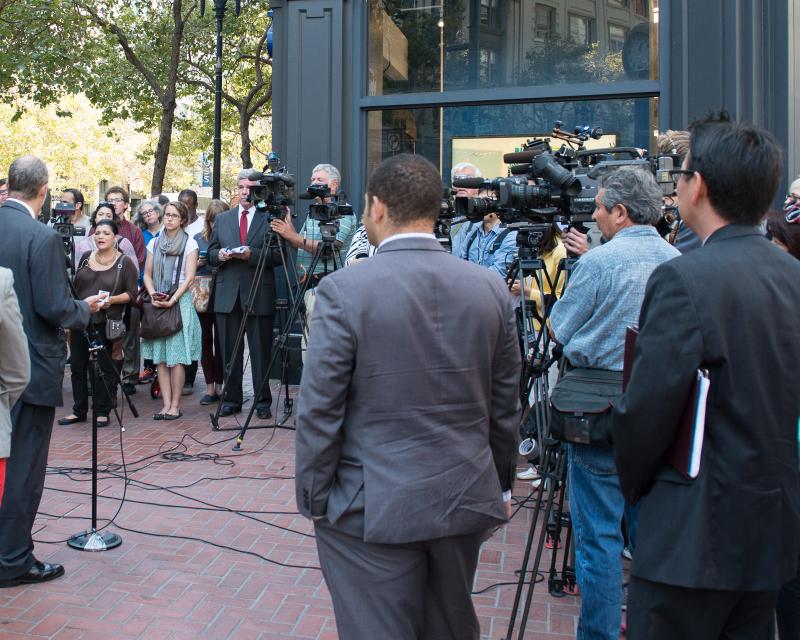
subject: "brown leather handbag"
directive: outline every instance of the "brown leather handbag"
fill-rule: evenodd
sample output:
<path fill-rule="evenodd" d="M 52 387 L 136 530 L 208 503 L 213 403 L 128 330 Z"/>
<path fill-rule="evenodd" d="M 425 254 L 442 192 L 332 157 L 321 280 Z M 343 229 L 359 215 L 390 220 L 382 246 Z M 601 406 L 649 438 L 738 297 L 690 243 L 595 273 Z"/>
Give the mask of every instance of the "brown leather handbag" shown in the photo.
<path fill-rule="evenodd" d="M 153 339 L 169 337 L 182 330 L 182 319 L 180 309 L 180 301 L 168 308 L 157 307 L 153 305 L 151 298 L 145 293 L 142 306 L 141 329 L 141 337 L 147 339 Z M 183 253 L 178 260 L 175 278 L 169 293 L 170 297 L 177 290 L 183 261 Z"/>

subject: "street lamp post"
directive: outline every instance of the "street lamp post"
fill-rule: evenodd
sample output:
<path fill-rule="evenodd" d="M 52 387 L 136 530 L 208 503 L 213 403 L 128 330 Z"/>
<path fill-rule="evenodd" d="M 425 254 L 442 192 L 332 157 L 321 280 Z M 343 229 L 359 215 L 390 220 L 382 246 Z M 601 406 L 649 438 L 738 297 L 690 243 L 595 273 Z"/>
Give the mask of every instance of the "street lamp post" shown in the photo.
<path fill-rule="evenodd" d="M 216 48 L 215 81 L 214 126 L 213 151 L 213 168 L 212 197 L 216 199 L 220 198 L 221 166 L 221 154 L 222 142 L 221 138 L 222 100 L 222 37 L 224 17 L 227 9 L 227 0 L 214 0 L 216 23 Z M 241 8 L 241 0 L 235 0 L 235 15 L 239 16 Z M 203 16 L 205 12 L 205 0 L 200 0 L 200 15 Z"/>

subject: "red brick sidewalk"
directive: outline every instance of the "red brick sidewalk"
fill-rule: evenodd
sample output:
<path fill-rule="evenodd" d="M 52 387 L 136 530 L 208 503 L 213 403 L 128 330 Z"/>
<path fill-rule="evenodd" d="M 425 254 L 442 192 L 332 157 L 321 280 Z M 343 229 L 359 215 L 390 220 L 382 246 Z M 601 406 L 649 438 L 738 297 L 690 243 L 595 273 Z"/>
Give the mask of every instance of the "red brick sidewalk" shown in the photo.
<path fill-rule="evenodd" d="M 64 564 L 66 576 L 47 584 L 0 590 L 0 638 L 108 639 L 242 639 L 303 638 L 331 640 L 337 638 L 330 598 L 319 571 L 311 525 L 295 511 L 293 480 L 294 458 L 293 432 L 260 428 L 247 433 L 242 453 L 231 452 L 233 433 L 210 430 L 207 408 L 197 404 L 204 386 L 199 375 L 194 396 L 183 398 L 184 418 L 171 422 L 154 422 L 151 415 L 161 407 L 140 385 L 134 399 L 142 417 L 133 420 L 126 408 L 122 441 L 129 485 L 123 486 L 119 428 L 104 428 L 99 433 L 99 460 L 104 469 L 99 485 L 99 516 L 102 525 L 120 509 L 120 496 L 126 499 L 110 528 L 124 539 L 120 547 L 103 553 L 75 552 L 61 541 L 90 527 L 90 477 L 81 471 L 90 461 L 91 434 L 88 424 L 54 428 L 45 492 L 35 530 L 37 558 Z M 514 572 L 521 564 L 531 511 L 523 508 L 509 526 L 499 531 L 483 548 L 475 588 L 476 592 L 499 582 L 515 582 Z M 541 640 L 574 637 L 578 605 L 575 597 L 556 599 L 547 595 L 545 585 L 537 585 L 526 638 Z M 515 586 L 500 586 L 474 596 L 484 638 L 494 640 L 505 637 Z M 57 411 L 57 417 L 68 414 L 71 398 L 65 393 L 66 408 Z M 530 483 L 517 483 L 518 494 L 526 495 Z M 234 424 L 229 417 L 220 426 Z"/>

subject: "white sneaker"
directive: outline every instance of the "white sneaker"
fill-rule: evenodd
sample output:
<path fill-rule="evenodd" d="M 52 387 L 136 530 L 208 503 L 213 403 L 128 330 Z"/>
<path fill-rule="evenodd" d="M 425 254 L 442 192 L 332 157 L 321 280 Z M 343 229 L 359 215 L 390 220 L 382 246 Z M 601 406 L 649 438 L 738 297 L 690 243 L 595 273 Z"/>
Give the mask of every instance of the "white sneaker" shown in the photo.
<path fill-rule="evenodd" d="M 531 480 L 538 477 L 539 475 L 538 471 L 532 466 L 529 466 L 527 470 L 519 472 L 516 475 L 517 479 L 524 480 Z"/>
<path fill-rule="evenodd" d="M 536 478 L 531 482 L 531 486 L 534 488 L 538 488 L 541 484 L 542 480 L 541 478 Z"/>

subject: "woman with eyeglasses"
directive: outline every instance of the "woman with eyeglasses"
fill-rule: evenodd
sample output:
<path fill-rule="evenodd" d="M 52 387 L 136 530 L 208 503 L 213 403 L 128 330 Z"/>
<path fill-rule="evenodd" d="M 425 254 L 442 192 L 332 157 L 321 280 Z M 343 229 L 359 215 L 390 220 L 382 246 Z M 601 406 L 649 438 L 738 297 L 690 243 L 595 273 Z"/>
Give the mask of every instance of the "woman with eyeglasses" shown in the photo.
<path fill-rule="evenodd" d="M 134 223 L 141 229 L 145 242 L 145 246 L 154 238 L 158 236 L 163 226 L 162 221 L 162 208 L 157 199 L 143 200 L 137 208 L 134 219 Z"/>
<path fill-rule="evenodd" d="M 163 406 L 162 410 L 154 415 L 154 420 L 175 420 L 181 417 L 180 403 L 185 377 L 184 367 L 201 358 L 201 328 L 189 288 L 195 276 L 198 257 L 198 243 L 186 233 L 185 228 L 189 220 L 188 208 L 182 202 L 172 201 L 163 208 L 163 229 L 157 238 L 153 238 L 148 245 L 145 267 L 144 285 L 155 307 L 164 308 L 179 306 L 182 323 L 182 328 L 176 333 L 165 338 L 143 339 L 141 349 L 143 357 L 151 359 L 157 366 L 157 374 Z"/>
<path fill-rule="evenodd" d="M 116 215 L 112 204 L 102 201 L 98 205 L 90 217 L 90 223 L 92 232 L 94 232 L 99 221 L 104 220 L 111 220 L 115 222 L 115 227 L 118 230 Z M 85 253 L 97 249 L 93 233 L 75 242 L 75 266 L 77 267 L 79 258 Z M 123 237 L 116 232 L 116 248 L 125 255 L 132 259 L 138 273 L 138 263 L 134 247 L 128 239 Z"/>
<path fill-rule="evenodd" d="M 94 242 L 95 248 L 80 254 L 74 283 L 77 294 L 83 298 L 98 294 L 105 295 L 105 302 L 101 311 L 91 316 L 88 330 L 88 338 L 103 345 L 104 350 L 96 355 L 102 377 L 93 381 L 94 407 L 97 412 L 98 427 L 108 425 L 113 398 L 116 394 L 116 374 L 111 366 L 115 343 L 119 338 L 110 337 L 106 324 L 107 320 L 121 322 L 125 306 L 133 300 L 137 290 L 136 281 L 138 276 L 135 259 L 125 255 L 117 249 L 118 226 L 112 219 L 100 219 L 95 226 Z M 58 420 L 58 425 L 69 425 L 85 421 L 88 413 L 88 377 L 90 373 L 89 343 L 84 331 L 72 331 L 71 336 L 70 367 L 74 403 L 72 414 Z"/>

